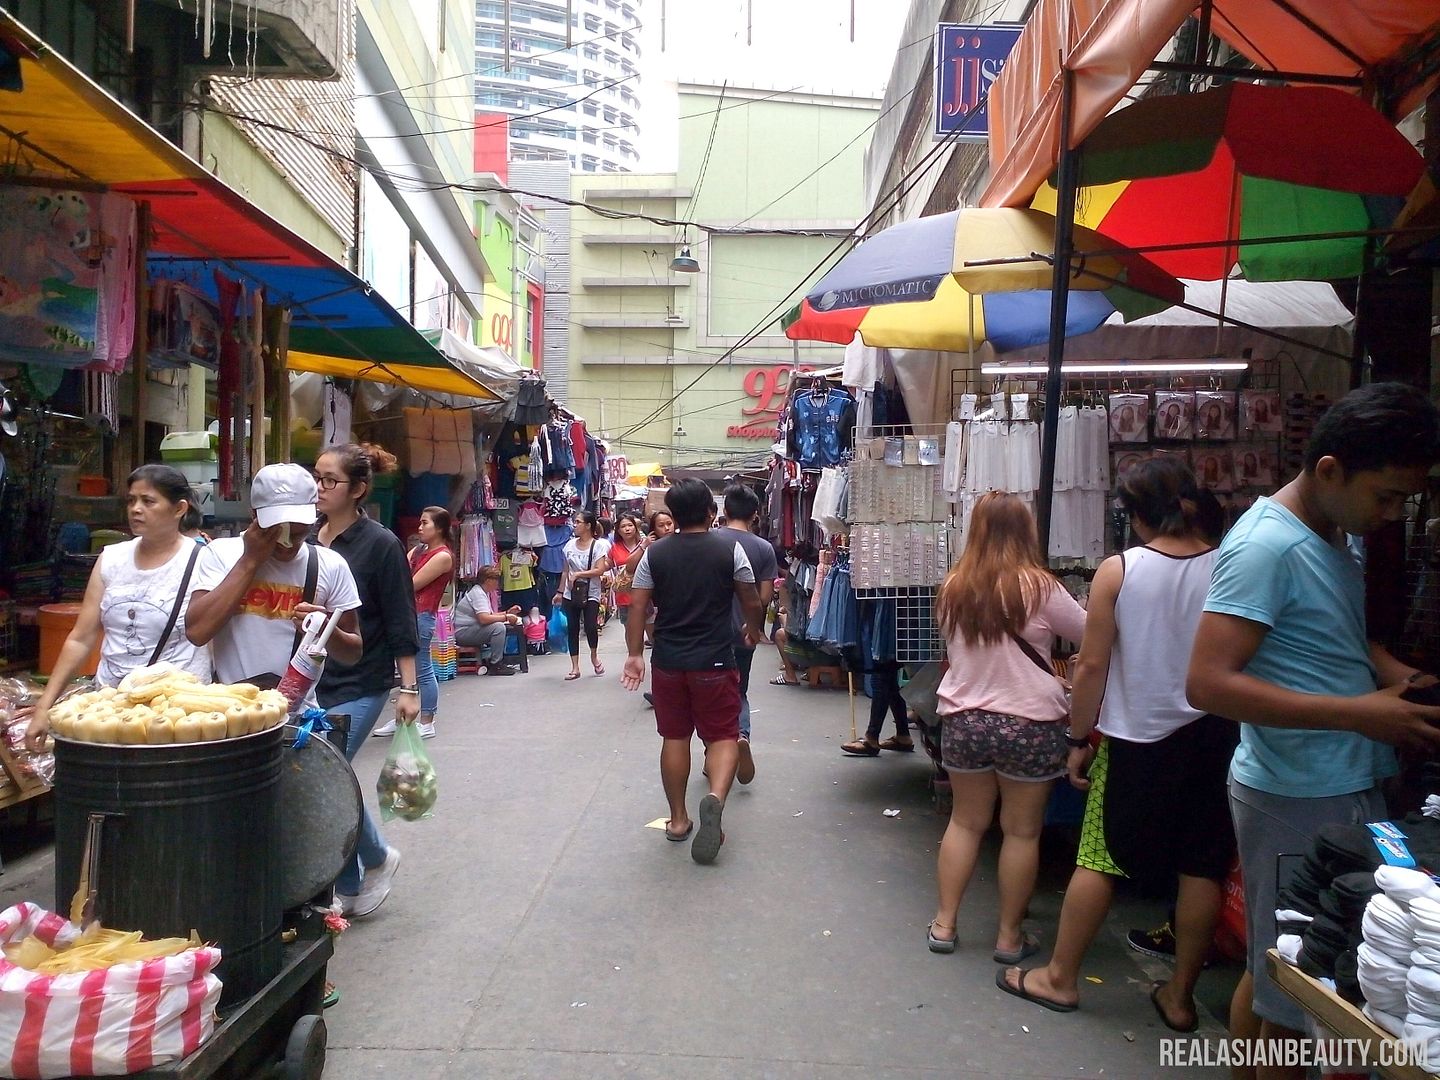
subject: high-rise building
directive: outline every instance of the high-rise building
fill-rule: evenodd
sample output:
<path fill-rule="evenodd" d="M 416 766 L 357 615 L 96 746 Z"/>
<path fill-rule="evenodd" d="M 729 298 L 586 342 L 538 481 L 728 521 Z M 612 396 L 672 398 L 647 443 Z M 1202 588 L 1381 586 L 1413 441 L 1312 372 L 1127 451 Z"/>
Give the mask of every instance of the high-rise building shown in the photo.
<path fill-rule="evenodd" d="M 476 5 L 476 49 L 475 106 L 481 112 L 510 115 L 511 155 L 514 161 L 568 161 L 571 169 L 582 172 L 619 172 L 632 170 L 639 162 L 640 66 L 640 0 L 479 0 Z"/>

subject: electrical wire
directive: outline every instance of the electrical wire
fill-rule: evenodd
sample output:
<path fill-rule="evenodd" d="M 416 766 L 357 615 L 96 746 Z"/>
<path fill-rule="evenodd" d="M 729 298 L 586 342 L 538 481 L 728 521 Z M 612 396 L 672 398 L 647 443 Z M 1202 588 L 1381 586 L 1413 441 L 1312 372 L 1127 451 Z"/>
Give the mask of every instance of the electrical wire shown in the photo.
<path fill-rule="evenodd" d="M 696 182 L 689 201 L 691 212 L 693 212 L 699 200 L 708 169 L 718 130 L 721 109 L 723 108 L 726 92 L 728 88 L 728 80 L 722 83 L 713 118 L 709 135 L 698 173 Z"/>
<path fill-rule="evenodd" d="M 623 432 L 615 441 L 620 442 L 655 420 L 684 393 L 691 389 L 723 361 L 761 335 L 777 316 L 786 311 L 794 295 L 819 273 L 849 244 L 860 238 L 852 234 L 844 239 L 792 288 L 780 302 L 738 342 L 724 351 L 681 390 L 673 392 L 669 401 Z M 988 100 L 988 90 L 958 127 L 947 133 L 879 199 L 855 230 L 863 236 L 868 228 L 898 206 L 942 152 L 954 143 Z"/>

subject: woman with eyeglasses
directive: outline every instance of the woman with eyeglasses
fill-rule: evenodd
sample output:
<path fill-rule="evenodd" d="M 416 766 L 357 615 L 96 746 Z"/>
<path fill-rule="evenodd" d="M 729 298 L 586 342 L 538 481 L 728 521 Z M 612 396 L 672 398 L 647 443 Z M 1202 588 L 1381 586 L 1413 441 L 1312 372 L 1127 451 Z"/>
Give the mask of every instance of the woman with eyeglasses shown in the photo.
<path fill-rule="evenodd" d="M 345 752 L 351 761 L 371 733 L 395 686 L 395 670 L 400 669 L 400 687 L 395 699 L 395 720 L 411 724 L 420 712 L 417 660 L 419 641 L 414 595 L 405 553 L 398 537 L 364 512 L 375 473 L 393 470 L 397 459 L 379 447 L 350 443 L 328 449 L 318 459 L 314 471 L 318 489 L 317 508 L 322 517 L 312 537 L 344 557 L 354 577 L 362 604 L 358 612 L 363 643 L 362 657 L 354 666 L 328 662 L 317 688 L 317 701 L 327 712 L 350 716 Z M 336 881 L 336 893 L 344 914 L 352 919 L 372 914 L 387 896 L 400 853 L 387 845 L 368 809 L 364 812 L 356 854 Z"/>

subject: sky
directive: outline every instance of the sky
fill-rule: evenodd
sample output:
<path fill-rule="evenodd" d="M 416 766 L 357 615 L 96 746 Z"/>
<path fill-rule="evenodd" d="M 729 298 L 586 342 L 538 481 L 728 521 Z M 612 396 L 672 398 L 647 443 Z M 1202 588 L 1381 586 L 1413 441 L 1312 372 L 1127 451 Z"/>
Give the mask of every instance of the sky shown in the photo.
<path fill-rule="evenodd" d="M 645 85 L 640 171 L 673 171 L 676 153 L 676 81 L 721 83 L 767 89 L 799 89 L 879 98 L 888 78 L 909 4 L 904 0 L 642 0 Z M 854 42 L 851 38 L 851 6 L 854 10 Z"/>

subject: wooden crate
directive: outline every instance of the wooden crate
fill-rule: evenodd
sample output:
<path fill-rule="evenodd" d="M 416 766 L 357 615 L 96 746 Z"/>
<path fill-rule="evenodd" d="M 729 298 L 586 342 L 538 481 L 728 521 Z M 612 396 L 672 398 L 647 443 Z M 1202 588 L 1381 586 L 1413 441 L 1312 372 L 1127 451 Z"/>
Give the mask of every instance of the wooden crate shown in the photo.
<path fill-rule="evenodd" d="M 1266 953 L 1268 974 L 1283 991 L 1321 1024 L 1340 1038 L 1367 1041 L 1373 1051 L 1369 1065 L 1376 1073 L 1387 1080 L 1430 1080 L 1435 1075 L 1416 1066 L 1380 1065 L 1378 1048 L 1382 1042 L 1397 1043 L 1397 1039 L 1365 1016 L 1362 1011 L 1301 970 L 1286 963 L 1273 948 Z"/>

